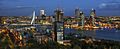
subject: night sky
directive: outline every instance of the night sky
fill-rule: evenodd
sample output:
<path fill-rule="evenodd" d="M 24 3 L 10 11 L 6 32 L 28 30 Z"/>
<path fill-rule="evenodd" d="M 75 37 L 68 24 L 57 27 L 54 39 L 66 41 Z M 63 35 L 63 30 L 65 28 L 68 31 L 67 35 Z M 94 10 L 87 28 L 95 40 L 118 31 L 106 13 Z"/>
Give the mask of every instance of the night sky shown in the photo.
<path fill-rule="evenodd" d="M 35 10 L 36 11 L 36 15 L 40 15 L 39 14 L 40 9 L 44 9 L 47 15 L 54 15 L 54 11 L 56 8 L 60 8 L 63 9 L 66 16 L 74 16 L 74 12 L 75 8 L 79 8 L 78 7 L 83 11 L 84 11 L 85 15 L 89 15 L 90 14 L 90 10 L 93 8 L 96 9 L 97 15 L 100 16 L 120 16 L 120 0 L 0 0 L 0 16 L 31 16 L 33 11 Z"/>

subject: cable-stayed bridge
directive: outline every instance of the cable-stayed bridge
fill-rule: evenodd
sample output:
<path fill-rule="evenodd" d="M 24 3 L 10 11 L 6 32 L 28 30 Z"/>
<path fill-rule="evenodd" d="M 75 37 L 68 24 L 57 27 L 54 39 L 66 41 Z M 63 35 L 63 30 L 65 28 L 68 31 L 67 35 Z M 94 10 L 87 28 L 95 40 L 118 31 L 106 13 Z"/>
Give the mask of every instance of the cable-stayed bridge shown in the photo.
<path fill-rule="evenodd" d="M 29 23 L 24 24 L 20 23 L 22 24 L 8 24 L 11 25 L 41 25 L 39 24 L 35 24 L 35 17 L 36 19 L 35 11 L 33 11 L 32 15 L 32 19 L 30 23 L 28 24 Z"/>
<path fill-rule="evenodd" d="M 36 16 L 35 15 L 35 11 L 33 11 L 32 15 L 31 19 L 32 18 L 30 22 L 31 23 L 24 23 L 16 24 L 18 23 L 13 24 L 9 24 L 9 26 L 18 26 L 18 28 L 15 29 L 19 29 L 32 28 L 36 28 L 37 25 L 38 25 L 42 26 L 40 24 L 35 24 L 35 20 Z M 22 27 L 19 28 L 20 25 Z"/>

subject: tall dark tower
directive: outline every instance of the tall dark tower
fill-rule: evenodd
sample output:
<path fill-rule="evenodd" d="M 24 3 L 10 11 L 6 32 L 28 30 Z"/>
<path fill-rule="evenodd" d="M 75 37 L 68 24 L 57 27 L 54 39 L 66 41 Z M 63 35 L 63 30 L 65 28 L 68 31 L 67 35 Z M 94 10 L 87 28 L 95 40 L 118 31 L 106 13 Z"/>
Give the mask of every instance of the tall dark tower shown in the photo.
<path fill-rule="evenodd" d="M 55 12 L 55 21 L 63 21 L 63 17 L 64 13 L 62 10 L 57 8 L 54 12 Z"/>
<path fill-rule="evenodd" d="M 96 16 L 95 9 L 92 9 L 90 15 L 90 23 L 92 23 L 92 26 L 95 26 L 95 20 L 96 22 L 95 18 Z"/>
<path fill-rule="evenodd" d="M 76 18 L 80 18 L 80 10 L 81 9 L 77 8 L 75 10 L 75 16 Z"/>
<path fill-rule="evenodd" d="M 63 37 L 64 33 L 64 25 L 63 16 L 64 12 L 60 9 L 57 9 L 53 12 L 55 12 L 55 16 L 54 29 L 55 39 L 54 40 L 61 44 L 63 44 L 63 40 L 64 36 Z"/>
<path fill-rule="evenodd" d="M 56 21 L 55 23 L 54 21 L 54 29 L 55 39 L 54 40 L 61 44 L 63 44 L 64 34 L 64 22 L 60 22 Z"/>

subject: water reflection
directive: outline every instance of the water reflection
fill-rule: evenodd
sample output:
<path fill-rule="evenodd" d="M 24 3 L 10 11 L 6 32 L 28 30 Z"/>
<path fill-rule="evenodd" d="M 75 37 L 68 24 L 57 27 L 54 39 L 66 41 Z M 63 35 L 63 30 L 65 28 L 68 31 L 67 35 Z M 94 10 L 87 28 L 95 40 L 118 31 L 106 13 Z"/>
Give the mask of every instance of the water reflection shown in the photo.
<path fill-rule="evenodd" d="M 116 28 L 110 29 L 107 28 L 106 30 L 106 28 L 100 29 L 86 30 L 79 30 L 73 29 L 65 28 L 65 34 L 70 34 L 75 35 L 79 36 L 77 35 L 82 36 L 86 36 L 94 38 L 103 39 L 111 40 L 120 41 L 120 35 L 119 37 L 120 33 L 120 30 L 114 29 Z M 79 34 L 78 35 L 78 33 L 79 33 Z"/>

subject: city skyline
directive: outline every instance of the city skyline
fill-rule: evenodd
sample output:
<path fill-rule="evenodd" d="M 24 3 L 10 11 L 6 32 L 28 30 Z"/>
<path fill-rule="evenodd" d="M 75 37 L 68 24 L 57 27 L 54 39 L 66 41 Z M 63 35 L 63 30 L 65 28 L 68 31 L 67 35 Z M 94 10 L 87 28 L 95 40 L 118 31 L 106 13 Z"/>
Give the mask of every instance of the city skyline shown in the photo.
<path fill-rule="evenodd" d="M 112 1 L 114 0 L 108 0 L 110 1 L 106 0 L 100 0 L 102 1 L 93 0 L 69 0 L 69 3 L 68 0 L 51 0 L 53 1 L 47 0 L 28 0 L 30 1 L 24 0 L 0 0 L 0 16 L 30 16 L 34 10 L 35 10 L 37 14 L 35 15 L 39 15 L 39 11 L 42 9 L 44 9 L 46 14 L 49 15 L 54 15 L 54 11 L 56 8 L 60 8 L 63 9 L 63 10 L 65 14 L 65 16 L 74 16 L 74 11 L 76 8 L 80 8 L 87 16 L 90 15 L 90 11 L 92 8 L 96 9 L 96 14 L 99 16 L 120 16 L 120 8 L 119 10 L 120 5 L 120 1 L 118 0 Z"/>
<path fill-rule="evenodd" d="M 120 13 L 120 0 L 99 0 L 101 1 L 95 0 L 0 0 L 0 49 L 120 49 Z"/>

